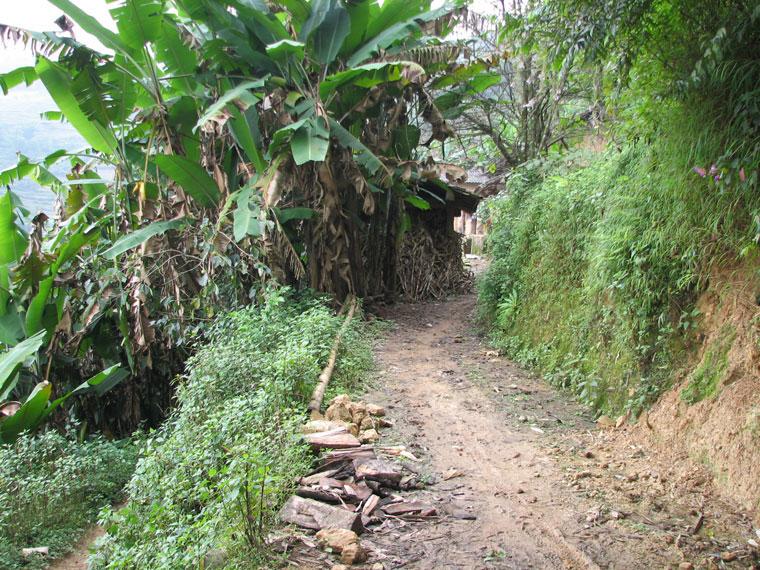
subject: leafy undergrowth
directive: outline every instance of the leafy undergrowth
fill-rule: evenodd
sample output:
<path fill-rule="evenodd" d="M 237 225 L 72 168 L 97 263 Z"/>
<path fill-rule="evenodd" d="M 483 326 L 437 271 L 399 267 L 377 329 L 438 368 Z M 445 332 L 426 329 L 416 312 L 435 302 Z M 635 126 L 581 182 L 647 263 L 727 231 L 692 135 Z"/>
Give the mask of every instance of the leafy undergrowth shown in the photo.
<path fill-rule="evenodd" d="M 36 555 L 26 559 L 21 556 L 21 548 L 48 546 L 51 557 L 56 558 L 68 552 L 85 529 L 96 521 L 98 512 L 104 506 L 120 499 L 125 485 L 132 473 L 136 458 L 136 447 L 129 441 L 110 442 L 98 437 L 79 444 L 76 439 L 51 431 L 35 436 L 23 436 L 12 445 L 0 448 L 0 567 L 11 569 L 19 568 L 32 569 L 45 567 L 49 559 Z"/>
<path fill-rule="evenodd" d="M 704 290 L 711 267 L 737 257 L 756 258 L 757 226 L 752 222 L 760 208 L 760 198 L 749 181 L 702 178 L 690 168 L 719 153 L 721 138 L 702 137 L 699 149 L 690 144 L 702 128 L 694 114 L 672 115 L 672 128 L 656 140 L 595 154 L 578 151 L 560 159 L 530 162 L 512 173 L 505 193 L 487 204 L 493 226 L 488 240 L 493 262 L 480 284 L 481 312 L 493 327 L 494 340 L 508 355 L 543 372 L 555 385 L 566 388 L 597 409 L 614 413 L 629 409 L 636 412 L 654 401 L 670 384 L 674 373 L 693 351 L 700 315 L 694 304 L 698 294 Z M 695 371 L 693 402 L 715 389 L 720 367 L 716 361 L 715 371 Z"/>
<path fill-rule="evenodd" d="M 178 406 L 164 425 L 148 437 L 133 477 L 128 486 L 129 502 L 122 510 L 105 512 L 102 518 L 107 530 L 90 562 L 96 568 L 192 568 L 221 557 L 226 568 L 260 567 L 267 555 L 263 540 L 295 478 L 306 470 L 311 460 L 297 433 L 305 417 L 306 404 L 342 320 L 319 300 L 291 300 L 284 293 L 271 292 L 264 304 L 228 315 L 214 326 L 210 342 L 189 361 L 186 376 L 181 379 L 177 394 Z M 372 363 L 367 333 L 355 318 L 343 342 L 334 379 L 335 385 L 348 390 L 360 380 Z"/>

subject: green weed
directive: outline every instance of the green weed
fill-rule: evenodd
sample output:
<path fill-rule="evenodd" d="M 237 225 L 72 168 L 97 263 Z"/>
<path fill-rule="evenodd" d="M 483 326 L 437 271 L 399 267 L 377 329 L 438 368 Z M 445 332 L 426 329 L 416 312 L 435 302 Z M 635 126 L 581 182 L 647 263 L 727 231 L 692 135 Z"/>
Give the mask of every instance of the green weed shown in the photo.
<path fill-rule="evenodd" d="M 689 377 L 687 386 L 681 393 L 681 398 L 689 404 L 694 404 L 717 394 L 720 381 L 725 374 L 728 364 L 728 353 L 733 343 L 736 332 L 732 326 L 726 325 L 721 330 L 717 339 L 707 347 L 702 360 Z"/>
<path fill-rule="evenodd" d="M 64 436 L 52 430 L 34 436 L 24 435 L 12 445 L 0 447 L 0 553 L 1 567 L 9 569 L 33 569 L 46 567 L 51 559 L 37 555 L 27 560 L 21 556 L 21 548 L 48 546 L 51 558 L 56 558 L 70 551 L 84 530 L 96 521 L 98 512 L 101 508 L 121 498 L 124 485 L 131 475 L 136 459 L 136 448 L 130 441 L 110 442 L 98 437 L 81 443 L 71 436 Z"/>
<path fill-rule="evenodd" d="M 527 163 L 513 172 L 502 195 L 486 202 L 484 214 L 493 221 L 487 245 L 493 261 L 479 284 L 480 317 L 491 326 L 493 342 L 513 359 L 541 370 L 554 385 L 569 390 L 590 406 L 613 413 L 629 409 L 637 413 L 671 385 L 673 369 L 685 362 L 690 340 L 700 317 L 693 304 L 705 287 L 712 266 L 750 252 L 757 237 L 751 214 L 760 210 L 760 198 L 748 183 L 726 187 L 724 182 L 698 176 L 691 169 L 721 152 L 721 138 L 699 121 L 699 107 L 688 110 L 676 105 L 660 116 L 658 138 L 595 154 L 576 151 L 560 157 Z M 709 387 L 714 381 L 706 369 L 698 372 L 695 386 Z"/>
<path fill-rule="evenodd" d="M 91 562 L 94 568 L 141 568 L 170 569 L 198 567 L 208 552 L 225 552 L 225 568 L 265 567 L 268 554 L 262 541 L 296 478 L 310 465 L 310 457 L 297 432 L 305 419 L 306 402 L 331 349 L 334 336 L 343 321 L 319 300 L 297 300 L 273 291 L 262 306 L 245 309 L 223 318 L 215 325 L 211 341 L 189 361 L 187 375 L 179 380 L 176 411 L 147 441 L 128 489 L 130 502 L 122 510 L 104 513 L 103 518 L 108 531 Z M 346 338 L 334 381 L 340 390 L 355 386 L 371 364 L 368 336 L 356 319 Z"/>

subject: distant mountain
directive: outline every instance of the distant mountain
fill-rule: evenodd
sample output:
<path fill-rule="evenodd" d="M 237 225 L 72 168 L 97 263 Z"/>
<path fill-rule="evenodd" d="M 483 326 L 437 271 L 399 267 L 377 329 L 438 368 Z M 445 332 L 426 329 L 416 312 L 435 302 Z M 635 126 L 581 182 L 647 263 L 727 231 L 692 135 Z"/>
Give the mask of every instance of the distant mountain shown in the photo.
<path fill-rule="evenodd" d="M 78 150 L 87 145 L 70 124 L 45 120 L 40 117 L 41 113 L 57 109 L 42 84 L 36 83 L 29 87 L 17 87 L 5 96 L 0 95 L 0 170 L 4 170 L 14 165 L 17 161 L 17 152 L 22 153 L 32 159 L 39 159 L 59 149 Z M 25 206 L 33 214 L 41 210 L 49 213 L 52 209 L 55 197 L 49 190 L 40 187 L 31 181 L 26 180 L 12 185 L 12 190 L 21 196 Z M 66 172 L 68 164 L 65 160 L 52 171 L 61 176 Z"/>

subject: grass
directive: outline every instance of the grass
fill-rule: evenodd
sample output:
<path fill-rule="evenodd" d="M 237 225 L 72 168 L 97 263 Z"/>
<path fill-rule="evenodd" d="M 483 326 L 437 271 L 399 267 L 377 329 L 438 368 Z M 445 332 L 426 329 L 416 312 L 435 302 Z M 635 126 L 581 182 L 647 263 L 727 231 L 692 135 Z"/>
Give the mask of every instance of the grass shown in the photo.
<path fill-rule="evenodd" d="M 718 394 L 719 384 L 725 373 L 728 366 L 728 355 L 734 340 L 736 332 L 732 325 L 726 324 L 721 330 L 717 339 L 706 348 L 702 361 L 690 374 L 686 388 L 681 393 L 681 397 L 686 403 L 693 404 Z"/>

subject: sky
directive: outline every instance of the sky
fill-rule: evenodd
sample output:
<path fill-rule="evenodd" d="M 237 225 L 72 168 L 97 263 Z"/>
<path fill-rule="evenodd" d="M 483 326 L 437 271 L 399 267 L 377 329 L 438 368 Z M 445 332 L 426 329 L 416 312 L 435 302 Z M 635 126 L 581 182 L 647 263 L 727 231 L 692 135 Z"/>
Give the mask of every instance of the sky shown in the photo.
<path fill-rule="evenodd" d="M 37 31 L 44 31 L 59 30 L 54 21 L 64 13 L 46 0 L 0 0 L 0 23 Z M 34 65 L 34 59 L 30 49 L 22 46 L 15 46 L 11 43 L 7 43 L 4 48 L 0 43 L 0 73 L 5 72 L 23 65 Z M 115 29 L 114 25 L 109 13 L 107 3 L 103 0 L 77 0 L 76 4 L 86 12 L 96 18 L 99 22 L 107 27 Z M 101 47 L 93 37 L 78 30 L 77 35 L 78 40 L 94 47 Z"/>
<path fill-rule="evenodd" d="M 30 86 L 18 86 L 5 95 L 0 92 L 0 127 L 4 136 L 0 143 L 0 171 L 17 163 L 16 151 L 21 152 L 33 159 L 39 159 L 59 148 L 84 148 L 85 143 L 72 127 L 66 123 L 45 121 L 40 118 L 40 113 L 56 109 L 54 103 L 39 81 Z M 46 0 L 0 0 L 0 23 L 36 31 L 59 30 L 54 21 L 63 13 Z M 25 179 L 12 188 L 21 198 L 25 206 L 33 213 L 41 210 L 51 214 L 54 197 L 50 192 Z M 0 42 L 0 74 L 21 66 L 34 65 L 34 56 L 28 47 L 7 42 L 4 46 Z M 103 0 L 76 0 L 78 5 L 109 28 L 116 29 L 108 12 L 107 3 Z M 80 30 L 77 34 L 77 39 L 91 46 L 102 49 L 101 45 L 92 37 Z"/>

